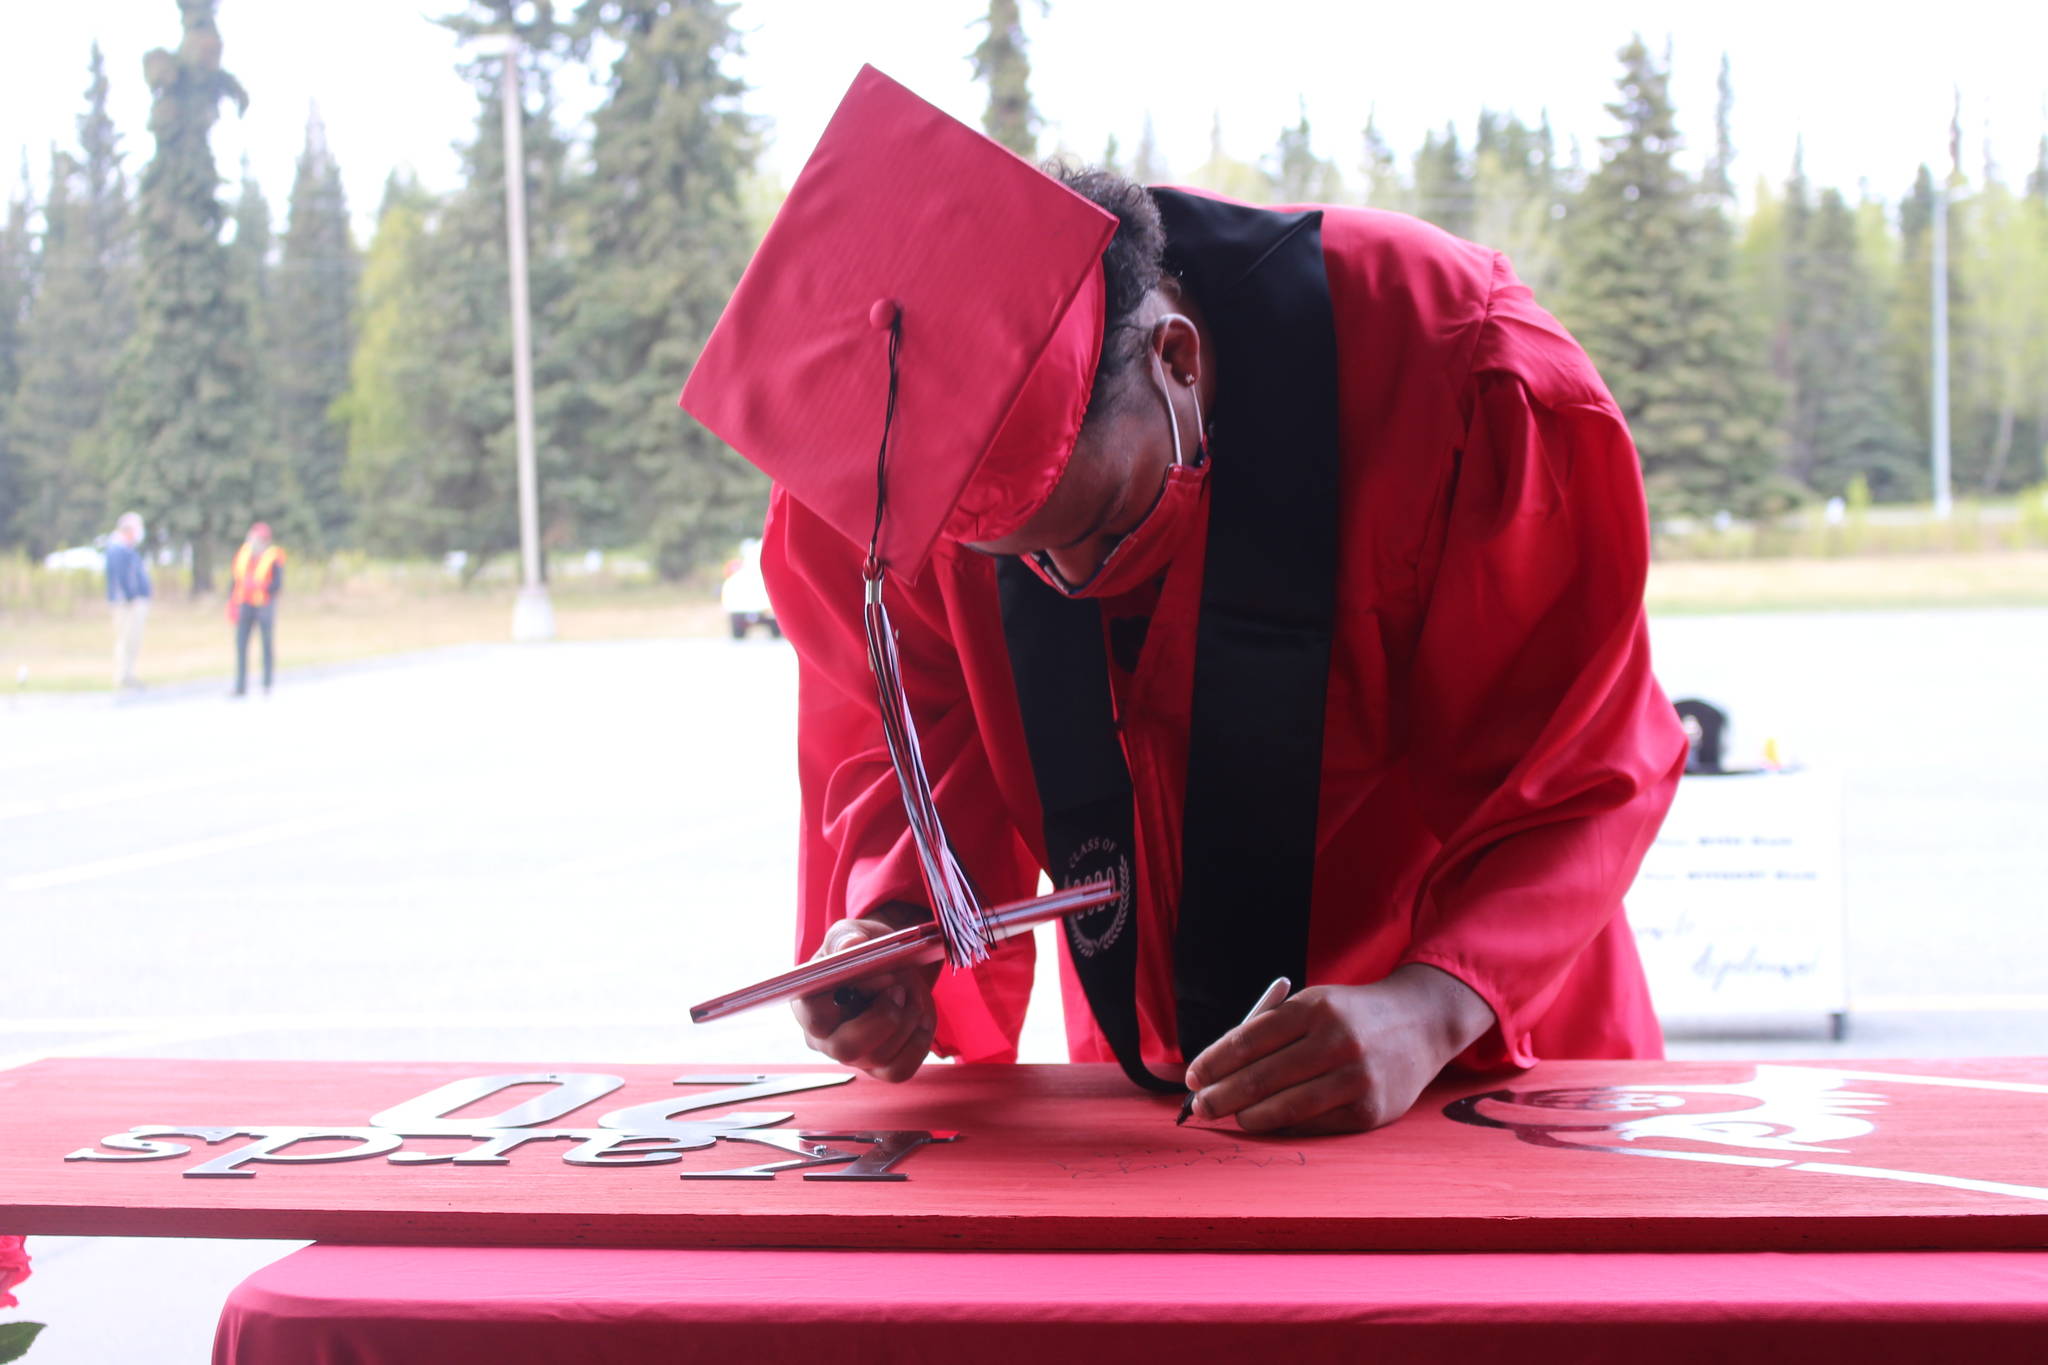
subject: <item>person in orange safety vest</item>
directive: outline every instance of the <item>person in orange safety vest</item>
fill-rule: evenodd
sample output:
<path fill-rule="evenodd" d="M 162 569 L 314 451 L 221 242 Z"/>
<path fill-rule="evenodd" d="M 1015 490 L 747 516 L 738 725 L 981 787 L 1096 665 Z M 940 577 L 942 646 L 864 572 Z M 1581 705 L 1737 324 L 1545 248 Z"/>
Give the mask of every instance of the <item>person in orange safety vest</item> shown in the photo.
<path fill-rule="evenodd" d="M 233 696 L 246 695 L 248 646 L 252 630 L 260 628 L 262 641 L 263 691 L 270 693 L 274 671 L 274 622 L 277 597 L 282 589 L 285 552 L 273 542 L 271 529 L 266 522 L 254 522 L 232 562 L 232 582 L 228 610 L 229 619 L 235 624 L 236 678 Z"/>

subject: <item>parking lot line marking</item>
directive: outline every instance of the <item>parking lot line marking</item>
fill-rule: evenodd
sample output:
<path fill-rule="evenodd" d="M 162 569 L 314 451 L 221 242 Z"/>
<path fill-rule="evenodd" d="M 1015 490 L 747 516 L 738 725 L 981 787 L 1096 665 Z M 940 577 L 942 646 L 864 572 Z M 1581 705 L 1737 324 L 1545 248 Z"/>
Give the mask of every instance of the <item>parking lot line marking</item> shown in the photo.
<path fill-rule="evenodd" d="M 48 1047 L 32 1047 L 0 1055 L 0 1072 L 44 1059 L 149 1054 L 157 1049 L 192 1042 L 271 1032 L 415 1032 L 434 1029 L 659 1030 L 676 1028 L 677 1020 L 672 1012 L 606 1016 L 587 1013 L 500 1012 L 440 1012 L 403 1015 L 380 1014 L 370 1019 L 354 1012 L 150 1017 L 130 1016 L 91 1018 L 42 1017 L 0 1018 L 0 1036 L 46 1032 L 90 1033 L 94 1036 Z"/>
<path fill-rule="evenodd" d="M 678 824 L 676 828 L 651 841 L 621 851 L 615 850 L 562 862 L 547 869 L 549 875 L 577 878 L 593 878 L 633 870 L 664 859 L 686 855 L 721 846 L 735 836 L 778 827 L 778 822 L 764 816 L 746 815 Z"/>
<path fill-rule="evenodd" d="M 184 862 L 323 832 L 370 820 L 390 812 L 380 808 L 366 808 L 283 821 L 235 833 L 206 838 L 11 878 L 6 885 L 10 893 L 44 890 Z"/>
<path fill-rule="evenodd" d="M 555 1012 L 495 1010 L 447 1011 L 407 1013 L 379 1012 L 370 1016 L 351 1011 L 206 1015 L 0 1018 L 0 1036 L 14 1034 L 99 1032 L 133 1034 L 191 1029 L 203 1032 L 315 1031 L 329 1029 L 376 1031 L 446 1028 L 623 1028 L 674 1027 L 677 1023 L 676 1011 L 606 1014 L 571 1010 Z"/>
<path fill-rule="evenodd" d="M 153 780 L 143 779 L 42 798 L 0 803 L 0 820 L 75 811 L 125 800 L 144 799 L 174 792 L 238 781 L 254 776 L 257 770 L 247 767 L 228 770 L 218 770 L 199 776 L 186 775 Z"/>
<path fill-rule="evenodd" d="M 1985 993 L 1978 994 L 1881 995 L 1852 995 L 1849 1013 L 2032 1012 L 2048 1013 L 2048 993 Z"/>
<path fill-rule="evenodd" d="M 0 1054 L 0 1072 L 46 1059 L 146 1053 L 158 1048 L 212 1038 L 240 1031 L 239 1027 L 221 1028 L 218 1021 L 208 1021 L 203 1024 L 157 1028 L 102 1036 L 47 1048 L 32 1049 L 9 1054 Z"/>

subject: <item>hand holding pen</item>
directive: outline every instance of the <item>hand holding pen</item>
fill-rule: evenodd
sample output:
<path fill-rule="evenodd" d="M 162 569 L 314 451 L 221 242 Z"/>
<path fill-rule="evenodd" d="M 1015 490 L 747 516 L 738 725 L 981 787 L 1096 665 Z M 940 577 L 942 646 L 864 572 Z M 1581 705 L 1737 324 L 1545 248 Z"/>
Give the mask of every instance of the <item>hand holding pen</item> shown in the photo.
<path fill-rule="evenodd" d="M 1243 1019 L 1238 1027 L 1243 1027 L 1259 1016 L 1276 1007 L 1286 999 L 1291 989 L 1291 981 L 1284 976 L 1275 979 L 1262 993 Z M 1193 1115 L 1197 1092 L 1191 1088 L 1182 1103 L 1175 1124 L 1182 1125 Z"/>
<path fill-rule="evenodd" d="M 1186 1080 L 1194 1096 L 1188 1112 L 1205 1120 L 1233 1119 L 1245 1132 L 1302 1135 L 1362 1132 L 1394 1121 L 1407 1111 L 1444 1067 L 1487 1033 L 1496 1023 L 1490 1006 L 1466 983 L 1436 966 L 1408 962 L 1377 982 L 1359 985 L 1326 984 L 1308 987 L 1269 1008 L 1264 998 L 1253 1015 L 1191 1060 Z"/>
<path fill-rule="evenodd" d="M 937 963 L 912 961 L 852 983 L 796 999 L 791 1003 L 808 1046 L 832 1059 L 890 1083 L 907 1080 L 919 1070 L 928 1055 L 937 1024 L 931 986 L 939 970 Z M 829 928 L 818 954 L 823 957 L 887 937 L 919 921 L 912 906 L 882 906 L 872 917 L 839 921 Z"/>

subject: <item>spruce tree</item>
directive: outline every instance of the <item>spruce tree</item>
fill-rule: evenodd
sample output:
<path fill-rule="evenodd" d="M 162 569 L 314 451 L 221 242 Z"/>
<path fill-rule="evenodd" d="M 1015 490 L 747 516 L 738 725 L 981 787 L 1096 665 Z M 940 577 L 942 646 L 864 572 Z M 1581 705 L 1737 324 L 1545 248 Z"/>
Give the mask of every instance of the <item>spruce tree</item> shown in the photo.
<path fill-rule="evenodd" d="M 1209 158 L 1189 174 L 1188 181 L 1198 187 L 1250 202 L 1264 202 L 1270 199 L 1271 181 L 1258 166 L 1232 157 L 1225 151 L 1219 113 L 1212 115 L 1212 130 Z"/>
<path fill-rule="evenodd" d="M 1492 162 L 1502 176 L 1511 176 L 1547 190 L 1554 168 L 1554 142 L 1547 118 L 1535 128 L 1525 124 L 1513 114 L 1482 109 L 1478 119 L 1473 155 L 1475 170 L 1479 162 Z"/>
<path fill-rule="evenodd" d="M 79 188 L 78 162 L 67 152 L 53 150 L 45 199 L 35 305 L 18 332 L 18 386 L 0 438 L 10 447 L 20 490 L 17 521 L 21 539 L 33 557 L 85 541 L 104 526 L 105 498 L 103 473 L 95 467 L 89 435 L 103 407 L 107 354 L 97 372 L 87 367 L 93 358 L 84 330 L 90 326 L 94 283 Z"/>
<path fill-rule="evenodd" d="M 1339 203 L 1345 197 L 1341 177 L 1333 163 L 1315 155 L 1305 99 L 1301 99 L 1298 123 L 1283 129 L 1270 159 L 1271 198 L 1280 203 Z"/>
<path fill-rule="evenodd" d="M 1464 154 L 1455 124 L 1447 124 L 1440 136 L 1436 130 L 1428 131 L 1414 162 L 1414 212 L 1455 235 L 1468 238 L 1472 235 L 1475 217 L 1474 189 L 1471 166 Z"/>
<path fill-rule="evenodd" d="M 1171 177 L 1166 164 L 1158 149 L 1152 116 L 1148 112 L 1144 120 L 1139 144 L 1134 155 L 1131 170 L 1131 178 L 1143 185 L 1164 184 Z"/>
<path fill-rule="evenodd" d="M 298 496 L 302 533 L 319 549 L 346 542 L 353 510 L 341 482 L 347 439 L 334 408 L 346 389 L 353 338 L 358 265 L 338 163 L 329 148 L 318 109 L 309 112 L 303 149 L 298 159 L 275 276 L 274 303 L 269 330 L 276 437 Z"/>
<path fill-rule="evenodd" d="M 986 34 L 970 56 L 975 78 L 987 83 L 989 94 L 982 122 L 988 135 L 1023 158 L 1034 160 L 1037 154 L 1037 129 L 1040 121 L 1029 92 L 1030 69 L 1018 0 L 990 0 L 985 20 Z"/>
<path fill-rule="evenodd" d="M 676 408 L 674 399 L 743 270 L 754 241 L 742 200 L 761 142 L 755 121 L 739 107 L 744 85 L 725 68 L 740 47 L 732 23 L 735 6 L 722 0 L 592 0 L 579 13 L 617 49 L 608 99 L 594 114 L 589 176 L 580 193 L 573 251 L 585 263 L 568 297 L 567 343 L 580 368 L 568 417 L 584 444 L 587 467 L 601 484 L 584 502 L 607 523 L 592 526 L 593 540 L 645 539 L 663 576 L 678 577 L 696 565 L 729 556 L 741 537 L 758 533 L 767 501 L 768 481 L 715 436 Z"/>
<path fill-rule="evenodd" d="M 1923 454 L 1930 448 L 1932 423 L 1932 237 L 1931 230 L 1938 199 L 1934 172 L 1922 163 L 1909 192 L 1900 201 L 1898 210 L 1899 250 L 1898 284 L 1889 318 L 1888 341 L 1893 359 L 1894 380 L 1909 432 Z M 1959 293 L 1955 287 L 1954 256 L 1951 252 L 1949 273 L 1951 316 Z"/>
<path fill-rule="evenodd" d="M 1734 273 L 1734 241 L 1722 201 L 1701 191 L 1676 163 L 1679 138 L 1665 71 L 1637 38 L 1621 51 L 1620 99 L 1608 106 L 1622 130 L 1604 139 L 1605 153 L 1566 220 L 1558 314 L 1593 357 L 1630 424 L 1643 462 L 1652 509 L 1659 515 L 1765 512 L 1783 504 L 1788 494 L 1776 472 L 1778 396 L 1766 370 L 1756 324 L 1745 314 Z"/>
<path fill-rule="evenodd" d="M 1541 297 L 1546 297 L 1556 276 L 1556 216 L 1562 195 L 1557 180 L 1554 143 L 1547 119 L 1533 128 L 1511 114 L 1481 111 L 1471 164 L 1474 211 L 1470 229 L 1472 239 L 1507 254 L 1521 279 Z"/>
<path fill-rule="evenodd" d="M 421 203 L 402 185 L 387 200 L 371 255 L 381 274 L 375 294 L 365 280 L 365 322 L 352 373 L 381 380 L 367 390 L 357 377 L 347 398 L 349 483 L 362 493 L 358 537 L 371 548 L 390 553 L 464 554 L 466 577 L 519 544 L 502 132 L 503 60 L 493 55 L 469 61 L 462 68 L 480 100 L 474 137 L 463 150 L 463 186 L 442 203 Z M 563 301 L 570 275 L 565 176 L 568 149 L 553 121 L 552 79 L 568 36 L 552 5 L 503 0 L 472 0 L 469 10 L 441 21 L 463 38 L 509 31 L 519 36 L 527 207 L 537 459 L 543 542 L 576 537 L 575 505 L 594 479 L 567 419 L 572 358 L 561 336 Z M 388 223 L 396 235 L 386 263 L 376 260 Z"/>
<path fill-rule="evenodd" d="M 1816 197 L 1804 171 L 1802 150 L 1781 193 L 1760 195 L 1745 247 L 1748 295 L 1773 321 L 1770 356 L 1784 391 L 1784 470 L 1792 480 L 1822 497 L 1845 496 L 1856 479 L 1878 500 L 1898 500 L 1924 493 L 1925 483 L 1886 349 L 1885 285 L 1866 258 L 1860 214 L 1833 188 Z M 1759 259 L 1767 246 L 1773 270 L 1765 276 Z"/>
<path fill-rule="evenodd" d="M 1376 124 L 1376 108 L 1369 111 L 1367 123 L 1362 133 L 1362 199 L 1365 204 L 1381 209 L 1400 210 L 1409 206 L 1410 198 L 1400 177 L 1393 149 Z"/>
<path fill-rule="evenodd" d="M 1702 178 L 1702 186 L 1706 193 L 1724 200 L 1732 200 L 1734 196 L 1732 124 L 1733 93 L 1730 60 L 1725 51 L 1721 58 L 1717 82 L 1717 99 L 1715 117 L 1715 144 Z"/>
<path fill-rule="evenodd" d="M 1958 211 L 1968 221 L 1970 250 L 1958 260 L 1958 275 L 1969 305 L 1956 326 L 1958 423 L 1954 465 L 1958 490 L 1992 494 L 2012 492 L 2042 479 L 2042 446 L 2048 439 L 2048 217 L 2039 202 L 2014 193 L 1999 177 L 1995 167 L 1987 166 L 1985 181 Z"/>
<path fill-rule="evenodd" d="M 245 330 L 255 393 L 264 401 L 270 397 L 273 304 L 272 257 L 274 232 L 269 204 L 245 157 L 227 245 L 229 287 L 245 319 Z M 269 412 L 255 413 L 251 434 L 260 450 L 273 439 Z"/>
<path fill-rule="evenodd" d="M 1787 288 L 1792 326 L 1787 338 L 1788 448 L 1793 476 L 1821 497 L 1845 496 L 1858 477 L 1879 500 L 1899 500 L 1924 491 L 1924 480 L 1911 437 L 1899 413 L 1883 348 L 1882 303 L 1876 284 L 1863 264 L 1856 215 L 1836 189 L 1822 191 L 1816 206 L 1807 207 L 1802 174 L 1799 195 L 1803 207 L 1796 218 L 1788 214 Z"/>
<path fill-rule="evenodd" d="M 215 0 L 179 0 L 184 35 L 178 48 L 152 50 L 144 60 L 145 75 L 153 97 L 150 125 L 157 146 L 142 176 L 139 198 L 140 256 L 136 328 L 118 363 L 107 448 L 115 503 L 143 511 L 164 544 L 190 546 L 193 591 L 209 589 L 216 559 L 238 535 L 259 491 L 247 423 L 256 403 L 245 307 L 231 287 L 217 172 L 208 139 L 223 100 L 245 109 L 248 96 L 221 64 L 222 41 L 214 20 Z"/>
<path fill-rule="evenodd" d="M 249 359 L 250 391 L 242 425 L 251 481 L 247 514 L 276 523 L 277 533 L 303 548 L 312 548 L 312 524 L 281 445 L 277 387 L 281 372 L 275 337 L 279 308 L 276 286 L 275 239 L 271 209 L 245 158 L 228 249 L 229 286 L 244 319 L 242 344 Z"/>
<path fill-rule="evenodd" d="M 29 533 L 30 521 L 24 514 L 23 499 L 29 483 L 15 435 L 15 411 L 23 366 L 23 338 L 33 297 L 37 248 L 29 225 L 33 206 L 24 165 L 21 189 L 9 201 L 4 225 L 0 225 L 0 546 L 10 545 Z"/>
<path fill-rule="evenodd" d="M 29 328 L 22 394 L 15 416 L 15 440 L 29 484 L 25 492 L 26 538 L 37 552 L 81 542 L 104 528 L 108 506 L 107 465 L 101 440 L 116 363 L 134 327 L 135 250 L 133 216 L 118 135 L 107 112 L 108 85 L 102 55 L 95 43 L 90 56 L 86 113 L 78 119 L 79 157 L 60 152 L 52 161 L 50 208 L 46 211 L 45 276 L 39 306 Z"/>
<path fill-rule="evenodd" d="M 396 556 L 462 554 L 467 582 L 492 558 L 518 547 L 509 328 L 505 320 L 504 250 L 491 251 L 487 210 L 474 183 L 441 203 L 402 181 L 388 187 L 367 261 L 361 293 L 361 331 L 352 359 L 350 388 L 342 405 L 349 436 L 344 481 L 358 505 L 357 539 L 371 551 Z M 550 510 L 554 489 L 542 483 L 542 515 Z M 480 130 L 495 135 L 494 115 L 479 118 Z"/>
<path fill-rule="evenodd" d="M 1750 211 L 1743 223 L 1737 255 L 1737 276 L 1745 305 L 1755 317 L 1763 320 L 1774 368 L 1781 362 L 1785 324 L 1784 314 L 1786 261 L 1784 188 L 1761 176 L 1753 189 Z"/>
<path fill-rule="evenodd" d="M 1804 170 L 1803 141 L 1797 141 L 1792 171 L 1779 201 L 1780 257 L 1771 340 L 1772 360 L 1783 389 L 1784 468 L 1794 481 L 1811 488 L 1820 426 L 1820 411 L 1833 376 L 1826 363 L 1839 359 L 1815 333 L 1817 328 L 1824 333 L 1835 301 L 1819 297 L 1823 275 L 1815 267 L 1813 195 Z"/>
<path fill-rule="evenodd" d="M 353 507 L 360 509 L 359 542 L 371 550 L 402 555 L 453 548 L 432 500 L 434 490 L 428 474 L 447 416 L 437 398 L 442 377 L 435 349 L 444 320 L 435 313 L 448 281 L 436 279 L 429 235 L 439 204 L 415 183 L 394 173 L 387 181 L 360 282 L 357 341 L 351 352 L 349 385 L 338 410 L 347 439 L 342 485 Z"/>
<path fill-rule="evenodd" d="M 87 109 L 78 122 L 83 220 L 92 269 L 100 272 L 94 282 L 103 294 L 97 332 L 102 340 L 125 337 L 133 322 L 136 252 L 134 210 L 129 194 L 120 136 L 108 112 L 109 85 L 100 48 L 95 42 L 90 52 Z"/>

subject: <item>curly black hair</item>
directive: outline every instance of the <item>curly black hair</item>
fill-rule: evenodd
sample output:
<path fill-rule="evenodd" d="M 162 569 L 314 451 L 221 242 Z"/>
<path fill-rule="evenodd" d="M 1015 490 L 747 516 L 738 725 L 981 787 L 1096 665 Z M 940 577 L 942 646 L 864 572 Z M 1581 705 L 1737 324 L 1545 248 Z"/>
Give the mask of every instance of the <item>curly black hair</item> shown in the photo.
<path fill-rule="evenodd" d="M 1106 296 L 1104 340 L 1086 415 L 1091 418 L 1116 409 L 1128 388 L 1136 362 L 1144 353 L 1144 329 L 1133 320 L 1144 297 L 1159 285 L 1164 272 L 1165 231 L 1157 208 L 1145 187 L 1110 170 L 1054 161 L 1043 168 L 1063 184 L 1116 216 L 1119 225 L 1103 256 Z"/>

